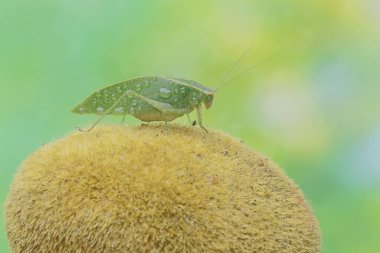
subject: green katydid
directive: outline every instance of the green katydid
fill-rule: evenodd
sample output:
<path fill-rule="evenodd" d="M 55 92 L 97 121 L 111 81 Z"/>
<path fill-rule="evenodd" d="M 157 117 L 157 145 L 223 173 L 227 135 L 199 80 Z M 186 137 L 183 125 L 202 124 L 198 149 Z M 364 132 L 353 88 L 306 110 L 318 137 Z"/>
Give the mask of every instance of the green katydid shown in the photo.
<path fill-rule="evenodd" d="M 234 79 L 266 61 L 278 55 L 278 53 L 267 58 L 255 65 L 238 74 L 226 82 L 227 79 L 236 65 L 240 62 L 253 46 L 250 46 L 233 65 L 218 87 L 214 90 L 194 81 L 185 79 L 154 76 L 147 76 L 130 79 L 125 81 L 110 85 L 93 93 L 71 111 L 74 113 L 85 114 L 95 114 L 100 115 L 99 119 L 86 131 L 90 131 L 107 115 L 119 115 L 123 116 L 123 122 L 126 115 L 129 114 L 145 122 L 156 121 L 164 121 L 166 123 L 186 114 L 189 118 L 189 113 L 196 109 L 199 126 L 207 132 L 203 125 L 202 116 L 202 103 L 207 110 L 212 104 L 215 93 Z"/>

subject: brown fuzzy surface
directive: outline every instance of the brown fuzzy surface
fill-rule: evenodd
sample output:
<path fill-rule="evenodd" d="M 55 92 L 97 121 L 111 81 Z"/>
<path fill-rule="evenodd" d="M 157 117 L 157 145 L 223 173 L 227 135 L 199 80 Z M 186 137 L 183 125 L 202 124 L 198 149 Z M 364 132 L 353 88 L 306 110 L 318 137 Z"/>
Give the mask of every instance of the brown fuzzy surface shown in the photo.
<path fill-rule="evenodd" d="M 167 127 L 158 125 L 131 127 L 106 125 L 99 126 L 89 133 L 74 132 L 63 138 L 43 146 L 22 163 L 15 177 L 5 204 L 6 228 L 10 245 L 13 251 L 19 253 L 44 252 L 93 252 L 240 252 L 320 252 L 320 233 L 318 223 L 299 188 L 272 162 L 237 140 L 217 131 L 210 130 L 209 135 L 198 127 L 171 125 Z"/>

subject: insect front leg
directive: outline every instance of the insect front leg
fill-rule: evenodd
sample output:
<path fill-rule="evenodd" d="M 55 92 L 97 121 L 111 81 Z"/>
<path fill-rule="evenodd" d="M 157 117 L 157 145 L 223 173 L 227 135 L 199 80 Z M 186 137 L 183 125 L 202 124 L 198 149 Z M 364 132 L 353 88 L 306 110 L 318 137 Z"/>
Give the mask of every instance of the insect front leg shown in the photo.
<path fill-rule="evenodd" d="M 195 106 L 195 107 L 197 114 L 198 122 L 200 127 L 208 133 L 207 129 L 203 126 L 202 117 L 201 105 L 197 106 Z"/>

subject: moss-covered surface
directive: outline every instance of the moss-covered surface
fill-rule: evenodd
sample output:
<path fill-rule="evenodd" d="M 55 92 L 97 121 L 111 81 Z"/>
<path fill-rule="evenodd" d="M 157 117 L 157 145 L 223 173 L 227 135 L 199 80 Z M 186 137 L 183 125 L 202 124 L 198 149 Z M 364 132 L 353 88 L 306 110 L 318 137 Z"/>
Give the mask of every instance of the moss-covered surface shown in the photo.
<path fill-rule="evenodd" d="M 299 189 L 274 163 L 237 140 L 217 131 L 212 131 L 208 134 L 197 127 L 187 127 L 172 125 L 165 127 L 157 125 L 136 127 L 108 126 L 98 126 L 90 133 L 75 132 L 59 140 L 43 146 L 23 162 L 15 178 L 5 205 L 6 225 L 10 245 L 14 252 L 220 252 L 320 252 L 320 235 L 318 223 Z"/>

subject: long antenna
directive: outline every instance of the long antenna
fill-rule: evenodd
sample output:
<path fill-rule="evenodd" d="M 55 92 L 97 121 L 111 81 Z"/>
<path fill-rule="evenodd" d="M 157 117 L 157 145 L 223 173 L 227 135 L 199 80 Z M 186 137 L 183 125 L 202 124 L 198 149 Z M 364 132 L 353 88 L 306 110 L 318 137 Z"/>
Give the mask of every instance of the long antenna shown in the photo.
<path fill-rule="evenodd" d="M 221 85 L 220 85 L 214 90 L 214 94 L 226 85 L 242 75 L 252 70 L 262 64 L 292 49 L 293 48 L 288 48 L 284 50 L 282 50 L 264 59 L 252 66 L 241 72 L 230 79 L 226 82 L 225 82 Z"/>
<path fill-rule="evenodd" d="M 219 89 L 224 86 L 224 83 L 226 80 L 228 78 L 235 68 L 242 60 L 254 46 L 253 42 L 244 52 L 239 58 L 231 67 L 215 90 L 215 91 Z"/>

